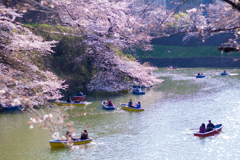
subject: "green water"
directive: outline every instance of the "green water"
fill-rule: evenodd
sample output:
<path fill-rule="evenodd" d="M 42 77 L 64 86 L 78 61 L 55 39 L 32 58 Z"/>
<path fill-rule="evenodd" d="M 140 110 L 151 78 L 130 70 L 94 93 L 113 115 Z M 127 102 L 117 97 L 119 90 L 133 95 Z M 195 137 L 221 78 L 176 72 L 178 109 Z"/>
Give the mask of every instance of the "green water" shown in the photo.
<path fill-rule="evenodd" d="M 146 159 L 191 159 L 240 159 L 240 153 L 239 149 L 240 141 L 239 127 L 240 121 L 240 102 L 239 98 L 240 92 L 240 70 L 233 69 L 229 69 L 230 75 L 223 77 L 219 76 L 223 69 L 205 68 L 184 68 L 172 71 L 161 68 L 156 73 L 164 82 L 150 89 L 146 89 L 146 95 L 136 95 L 120 93 L 89 95 L 87 100 L 93 103 L 84 107 L 76 107 L 68 113 L 87 113 L 87 116 L 70 116 L 69 119 L 75 122 L 75 127 L 78 134 L 85 128 L 84 123 L 91 126 L 88 128 L 89 136 L 94 138 L 93 142 L 87 145 L 82 145 L 79 150 L 71 152 L 69 149 L 51 149 L 48 142 L 51 138 L 52 133 L 47 130 L 35 128 L 30 130 L 27 124 L 28 118 L 24 114 L 17 112 L 0 112 L 0 159 L 22 159 L 26 160 L 39 159 L 49 159 L 53 160 L 68 159 L 129 159 L 133 160 Z M 119 103 L 128 102 L 130 98 L 135 102 L 140 101 L 146 111 L 140 113 L 119 110 L 108 112 L 102 109 L 98 110 L 94 109 L 106 98 L 110 98 L 114 104 L 120 107 Z M 201 123 L 206 123 L 210 118 L 214 124 L 222 123 L 224 125 L 221 133 L 216 135 L 204 138 L 194 137 L 193 130 L 185 130 L 189 128 L 198 128 Z M 202 71 L 208 77 L 201 79 L 196 79 L 195 74 Z"/>

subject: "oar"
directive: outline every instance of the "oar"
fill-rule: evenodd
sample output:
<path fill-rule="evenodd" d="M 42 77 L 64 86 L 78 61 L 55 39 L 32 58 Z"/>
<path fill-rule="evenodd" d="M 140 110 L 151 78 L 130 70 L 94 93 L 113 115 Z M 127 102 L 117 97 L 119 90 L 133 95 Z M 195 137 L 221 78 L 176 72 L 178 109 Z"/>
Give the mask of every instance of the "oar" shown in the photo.
<path fill-rule="evenodd" d="M 184 129 L 187 130 L 198 130 L 200 128 L 193 128 L 191 129 Z"/>
<path fill-rule="evenodd" d="M 96 108 L 97 109 L 103 105 L 101 105 Z"/>
<path fill-rule="evenodd" d="M 115 104 L 114 106 L 118 109 L 119 109 Z"/>

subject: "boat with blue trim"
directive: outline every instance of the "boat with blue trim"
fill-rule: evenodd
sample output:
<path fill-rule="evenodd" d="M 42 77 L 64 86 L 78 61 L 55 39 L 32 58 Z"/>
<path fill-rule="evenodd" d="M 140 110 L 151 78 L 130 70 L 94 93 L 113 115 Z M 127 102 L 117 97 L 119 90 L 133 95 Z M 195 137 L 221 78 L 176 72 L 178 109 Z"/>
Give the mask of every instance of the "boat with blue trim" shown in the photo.
<path fill-rule="evenodd" d="M 122 109 L 126 110 L 139 112 L 140 111 L 144 111 L 144 108 L 128 107 L 127 104 L 123 103 L 120 103 Z"/>
<path fill-rule="evenodd" d="M 109 110 L 113 110 L 117 107 L 113 104 L 113 106 L 108 106 L 105 101 L 102 101 L 103 110 L 104 109 Z"/>
<path fill-rule="evenodd" d="M 207 76 L 204 75 L 197 75 L 196 78 L 203 78 Z"/>
<path fill-rule="evenodd" d="M 17 105 L 19 106 L 10 106 L 6 107 L 0 106 L 3 110 L 3 111 L 7 111 L 20 110 L 22 107 L 22 105 Z M 19 110 L 19 108 L 20 108 L 20 109 Z"/>
<path fill-rule="evenodd" d="M 215 125 L 213 130 L 203 133 L 200 133 L 199 131 L 195 133 L 194 132 L 194 136 L 203 137 L 210 136 L 216 134 L 220 132 L 223 126 L 222 124 L 218 124 L 216 125 Z"/>
<path fill-rule="evenodd" d="M 62 141 L 63 140 L 50 140 L 49 142 L 51 147 L 54 148 L 64 147 L 68 146 L 67 143 L 70 143 L 66 140 Z M 86 144 L 92 142 L 92 138 L 87 138 L 89 139 L 79 139 L 72 141 L 73 145 L 79 145 Z"/>
<path fill-rule="evenodd" d="M 221 73 L 221 76 L 226 76 L 230 74 L 227 73 Z"/>
<path fill-rule="evenodd" d="M 137 89 L 133 89 L 132 92 L 134 94 L 138 94 L 142 95 L 146 93 L 140 89 L 142 88 L 135 88 Z"/>

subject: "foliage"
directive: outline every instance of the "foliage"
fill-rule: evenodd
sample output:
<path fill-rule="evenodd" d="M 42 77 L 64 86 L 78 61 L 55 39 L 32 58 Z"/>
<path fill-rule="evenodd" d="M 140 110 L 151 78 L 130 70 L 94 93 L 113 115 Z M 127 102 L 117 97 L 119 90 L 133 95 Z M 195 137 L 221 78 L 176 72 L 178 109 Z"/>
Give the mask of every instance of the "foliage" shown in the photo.
<path fill-rule="evenodd" d="M 93 0 L 76 0 L 72 1 L 68 0 L 44 0 L 40 1 L 30 0 L 24 0 L 20 2 L 19 11 L 11 8 L 6 8 L 5 5 L 10 6 L 8 2 L 4 5 L 0 2 L 0 54 L 1 58 L 0 69 L 0 102 L 2 106 L 16 105 L 21 104 L 31 112 L 36 114 L 37 118 L 31 118 L 30 124 L 43 123 L 44 127 L 50 128 L 53 132 L 60 128 L 67 126 L 74 133 L 73 123 L 63 124 L 67 117 L 64 113 L 64 110 L 56 109 L 56 114 L 45 114 L 44 110 L 41 115 L 32 107 L 35 105 L 51 106 L 46 102 L 51 99 L 57 99 L 61 97 L 59 89 L 66 89 L 64 82 L 51 72 L 39 68 L 34 60 L 53 53 L 52 46 L 53 48 L 58 41 L 48 41 L 52 39 L 56 39 L 61 35 L 71 36 L 64 38 L 60 44 L 65 45 L 64 41 L 70 44 L 70 50 L 65 50 L 60 48 L 59 55 L 55 60 L 64 61 L 63 67 L 74 69 L 75 64 L 85 63 L 88 68 L 79 68 L 93 76 L 88 84 L 88 91 L 98 90 L 115 91 L 125 89 L 129 84 L 152 85 L 163 81 L 150 74 L 155 68 L 132 61 L 122 55 L 123 50 L 135 50 L 136 47 L 146 50 L 151 50 L 150 41 L 154 38 L 186 33 L 184 40 L 188 40 L 193 36 L 202 36 L 204 40 L 210 36 L 224 32 L 229 32 L 233 31 L 236 35 L 236 39 L 231 39 L 224 45 L 239 48 L 238 38 L 240 23 L 238 19 L 239 15 L 238 11 L 233 9 L 231 5 L 219 2 L 207 6 L 203 5 L 186 11 L 188 13 L 176 13 L 175 9 L 169 10 L 163 6 L 155 7 L 151 4 L 155 1 L 145 4 L 131 0 L 125 1 Z M 20 17 L 28 11 L 41 10 L 42 12 L 51 13 L 47 19 L 51 21 L 55 17 L 60 17 L 64 27 L 49 28 L 46 30 L 47 25 L 42 25 L 44 29 L 37 29 L 45 34 L 45 39 L 33 33 L 30 29 L 37 27 L 33 25 L 25 25 L 16 21 L 16 17 Z M 181 5 L 187 1 L 183 1 L 179 4 Z M 55 137 L 60 138 L 56 132 Z M 53 37 L 53 33 L 58 35 Z M 79 49 L 82 53 L 78 54 Z M 59 23 L 55 21 L 51 23 Z M 59 125 L 63 127 L 55 127 Z"/>

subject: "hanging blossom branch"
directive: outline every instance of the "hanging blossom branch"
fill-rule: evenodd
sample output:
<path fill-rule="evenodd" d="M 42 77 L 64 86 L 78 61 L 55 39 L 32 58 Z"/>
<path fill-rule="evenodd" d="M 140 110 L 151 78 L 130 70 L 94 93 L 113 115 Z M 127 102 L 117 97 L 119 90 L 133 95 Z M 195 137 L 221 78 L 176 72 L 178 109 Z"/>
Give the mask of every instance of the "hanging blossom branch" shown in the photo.
<path fill-rule="evenodd" d="M 102 90 L 115 91 L 127 88 L 130 83 L 134 83 L 150 85 L 161 82 L 162 81 L 152 77 L 152 72 L 155 68 L 148 68 L 141 65 L 137 62 L 131 62 L 122 57 L 117 53 L 122 51 L 122 49 L 129 48 L 135 49 L 138 45 L 147 50 L 152 48 L 149 43 L 152 38 L 147 32 L 143 31 L 146 25 L 141 22 L 141 14 L 143 6 L 129 2 L 114 2 L 93 0 L 87 1 L 78 0 L 69 2 L 61 1 L 56 1 L 56 7 L 58 10 L 62 21 L 67 25 L 77 27 L 82 30 L 81 35 L 85 39 L 82 45 L 88 46 L 88 50 L 84 54 L 84 55 L 75 59 L 75 63 L 78 60 L 88 60 L 97 71 L 97 72 L 90 82 L 88 89 L 91 91 L 94 90 Z M 124 65 L 128 67 L 123 70 L 121 68 L 123 61 L 125 61 Z M 133 13 L 133 8 L 138 10 L 138 13 Z M 138 66 L 139 70 L 138 71 L 136 66 Z M 99 80 L 102 80 L 102 84 Z"/>
<path fill-rule="evenodd" d="M 58 99 L 62 97 L 60 90 L 65 90 L 68 86 L 64 84 L 65 80 L 59 80 L 58 77 L 51 72 L 42 70 L 34 64 L 33 60 L 53 53 L 52 47 L 58 42 L 54 41 L 44 41 L 43 38 L 35 35 L 27 28 L 20 24 L 14 21 L 16 17 L 20 17 L 23 15 L 16 12 L 17 10 L 5 7 L 4 5 L 0 3 L 0 76 L 0 104 L 2 107 L 19 106 L 22 111 L 26 112 L 30 119 L 28 123 L 31 129 L 35 124 L 42 128 L 47 128 L 54 132 L 54 138 L 62 138 L 55 135 L 59 135 L 58 131 L 62 129 L 68 129 L 74 132 L 73 123 L 67 121 L 68 115 L 64 113 L 65 110 L 71 108 L 71 106 L 62 108 L 60 107 L 57 108 L 52 104 L 47 101 L 54 99 Z M 41 110 L 35 110 L 34 107 L 37 107 Z"/>

